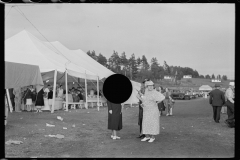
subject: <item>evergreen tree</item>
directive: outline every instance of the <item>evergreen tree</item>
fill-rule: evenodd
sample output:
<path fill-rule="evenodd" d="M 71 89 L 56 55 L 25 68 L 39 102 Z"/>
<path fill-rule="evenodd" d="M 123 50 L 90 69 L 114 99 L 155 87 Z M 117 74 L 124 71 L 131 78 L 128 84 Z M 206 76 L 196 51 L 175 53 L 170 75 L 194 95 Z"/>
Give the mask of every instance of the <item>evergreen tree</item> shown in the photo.
<path fill-rule="evenodd" d="M 226 81 L 227 80 L 227 76 L 225 74 L 224 76 L 223 74 L 222 79 Z"/>
<path fill-rule="evenodd" d="M 128 60 L 126 56 L 125 52 L 123 52 L 120 57 L 121 65 L 126 66 L 127 66 L 128 62 Z"/>
<path fill-rule="evenodd" d="M 133 53 L 130 58 L 129 60 L 129 64 L 130 74 L 131 72 L 130 78 L 133 80 L 137 78 L 138 70 L 136 61 L 134 53 Z"/>
<path fill-rule="evenodd" d="M 205 78 L 207 79 L 211 79 L 210 75 L 206 75 Z"/>
<path fill-rule="evenodd" d="M 104 66 L 107 67 L 107 60 L 105 56 L 104 56 L 100 53 L 98 57 L 98 62 Z"/>
<path fill-rule="evenodd" d="M 202 75 L 200 75 L 199 78 L 206 78 Z"/>
<path fill-rule="evenodd" d="M 139 73 L 142 68 L 141 64 L 142 66 L 141 58 L 139 56 L 136 60 L 136 62 Z"/>
<path fill-rule="evenodd" d="M 212 79 L 215 79 L 215 77 L 213 73 L 212 75 Z"/>
<path fill-rule="evenodd" d="M 159 71 L 159 65 L 157 59 L 155 57 L 151 59 L 151 68 L 150 66 L 152 74 L 154 79 L 159 79 L 160 78 Z"/>
<path fill-rule="evenodd" d="M 163 68 L 165 72 L 165 75 L 171 75 L 171 70 L 169 66 L 165 60 L 164 63 Z"/>
<path fill-rule="evenodd" d="M 146 59 L 145 55 L 143 55 L 141 60 L 142 64 L 142 69 L 147 70 L 149 70 L 150 67 L 147 61 L 147 57 Z"/>
<path fill-rule="evenodd" d="M 120 57 L 120 60 L 121 64 L 120 62 L 121 68 L 121 72 L 123 75 L 127 75 L 128 69 L 127 71 L 128 67 L 128 60 L 126 56 L 125 52 L 123 52 Z"/>
<path fill-rule="evenodd" d="M 121 64 L 121 60 L 117 52 L 113 51 L 113 53 L 111 57 L 110 57 L 108 61 L 109 61 L 111 69 L 112 67 L 116 73 L 119 73 L 121 69 L 120 64 Z"/>

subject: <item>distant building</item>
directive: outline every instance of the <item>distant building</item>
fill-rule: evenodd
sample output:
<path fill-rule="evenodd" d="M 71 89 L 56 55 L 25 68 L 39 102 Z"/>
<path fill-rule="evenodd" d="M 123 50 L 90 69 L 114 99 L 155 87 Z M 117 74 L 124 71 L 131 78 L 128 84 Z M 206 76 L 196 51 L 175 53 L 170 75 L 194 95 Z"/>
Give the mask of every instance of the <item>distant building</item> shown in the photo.
<path fill-rule="evenodd" d="M 173 78 L 170 76 L 164 76 L 164 79 L 167 79 L 171 80 Z"/>
<path fill-rule="evenodd" d="M 184 75 L 183 78 L 192 78 L 192 75 Z"/>
<path fill-rule="evenodd" d="M 221 80 L 219 79 L 212 79 L 211 82 L 221 82 Z"/>

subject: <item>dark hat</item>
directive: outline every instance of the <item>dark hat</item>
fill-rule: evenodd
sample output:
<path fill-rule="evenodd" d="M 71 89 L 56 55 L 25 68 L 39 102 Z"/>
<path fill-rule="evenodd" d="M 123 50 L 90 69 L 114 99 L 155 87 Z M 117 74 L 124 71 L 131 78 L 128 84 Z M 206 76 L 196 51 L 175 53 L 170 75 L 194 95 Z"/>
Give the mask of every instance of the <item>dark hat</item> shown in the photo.
<path fill-rule="evenodd" d="M 219 84 L 215 84 L 215 87 L 220 87 L 220 85 Z"/>

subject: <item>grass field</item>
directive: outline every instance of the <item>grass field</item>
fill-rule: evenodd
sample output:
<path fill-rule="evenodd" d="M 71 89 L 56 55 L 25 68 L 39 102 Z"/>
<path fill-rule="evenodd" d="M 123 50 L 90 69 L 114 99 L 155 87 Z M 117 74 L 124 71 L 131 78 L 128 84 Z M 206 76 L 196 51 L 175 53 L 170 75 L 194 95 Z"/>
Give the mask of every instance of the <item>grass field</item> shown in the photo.
<path fill-rule="evenodd" d="M 174 116 L 166 117 L 165 114 L 160 118 L 161 128 L 160 135 L 156 136 L 156 140 L 152 143 L 142 142 L 137 137 L 139 133 L 138 118 L 138 107 L 133 107 L 125 106 L 123 110 L 123 129 L 119 132 L 120 140 L 112 140 L 110 137 L 110 132 L 107 128 L 107 108 L 102 108 L 98 112 L 96 108 L 71 110 L 70 112 L 58 111 L 52 114 L 48 112 L 38 113 L 30 113 L 26 112 L 18 113 L 9 113 L 8 124 L 5 128 L 5 141 L 11 140 L 20 140 L 24 144 L 16 145 L 5 145 L 5 151 L 6 157 L 58 157 L 62 158 L 67 157 L 135 157 L 169 158 L 171 157 L 186 158 L 221 158 L 234 157 L 234 143 L 235 130 L 226 126 L 223 121 L 227 118 L 227 114 L 221 114 L 220 124 L 215 123 L 212 118 L 212 108 L 208 103 L 207 99 L 200 98 L 186 101 L 177 100 L 173 112 Z M 62 139 L 43 136 L 50 134 L 61 134 L 66 136 Z M 46 123 L 53 124 L 56 127 L 46 127 Z M 57 116 L 63 117 L 63 121 L 58 120 Z M 77 127 L 71 127 L 74 123 Z M 63 127 L 67 128 L 65 131 Z"/>

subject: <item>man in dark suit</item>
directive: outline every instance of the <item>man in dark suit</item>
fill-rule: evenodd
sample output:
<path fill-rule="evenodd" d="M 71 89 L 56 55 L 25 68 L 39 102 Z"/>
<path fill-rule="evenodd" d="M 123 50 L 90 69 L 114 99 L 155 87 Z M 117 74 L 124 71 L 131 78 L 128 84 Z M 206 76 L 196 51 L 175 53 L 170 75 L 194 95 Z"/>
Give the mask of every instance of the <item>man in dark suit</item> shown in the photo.
<path fill-rule="evenodd" d="M 142 127 L 143 113 L 143 109 L 141 105 L 142 105 L 142 101 L 140 99 L 139 102 L 139 113 L 138 124 L 140 127 L 140 135 L 136 138 L 144 138 L 145 136 L 146 135 L 142 134 Z M 149 80 L 147 79 L 145 79 L 142 83 L 141 88 L 141 92 L 140 90 L 141 94 L 143 94 L 145 93 L 145 82 Z"/>
<path fill-rule="evenodd" d="M 221 110 L 222 107 L 225 102 L 225 98 L 224 93 L 220 90 L 220 86 L 219 84 L 215 84 L 215 88 L 217 89 L 212 90 L 209 95 L 210 95 L 209 102 L 212 106 L 213 108 L 213 118 L 216 123 L 219 123 L 220 118 L 220 114 Z"/>

